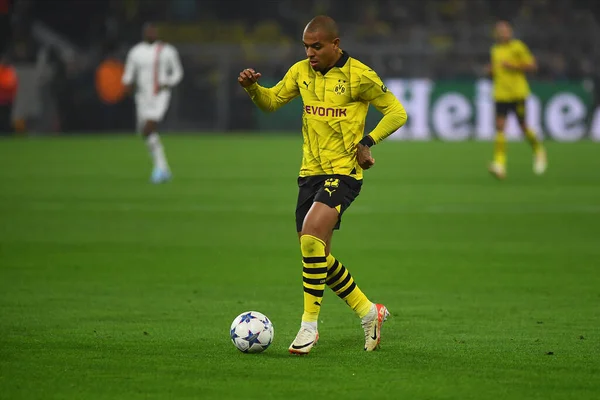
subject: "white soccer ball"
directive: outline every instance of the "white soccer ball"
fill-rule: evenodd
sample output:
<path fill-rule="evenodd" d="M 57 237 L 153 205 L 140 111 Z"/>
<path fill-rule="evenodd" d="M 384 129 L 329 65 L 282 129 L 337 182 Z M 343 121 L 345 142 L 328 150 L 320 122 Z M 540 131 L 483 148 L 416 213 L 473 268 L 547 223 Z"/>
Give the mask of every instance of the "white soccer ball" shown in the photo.
<path fill-rule="evenodd" d="M 230 336 L 233 343 L 239 350 L 245 353 L 259 353 L 267 349 L 272 342 L 274 335 L 274 330 L 271 321 L 262 313 L 255 311 L 249 311 L 241 314 L 234 319 L 230 329 Z"/>

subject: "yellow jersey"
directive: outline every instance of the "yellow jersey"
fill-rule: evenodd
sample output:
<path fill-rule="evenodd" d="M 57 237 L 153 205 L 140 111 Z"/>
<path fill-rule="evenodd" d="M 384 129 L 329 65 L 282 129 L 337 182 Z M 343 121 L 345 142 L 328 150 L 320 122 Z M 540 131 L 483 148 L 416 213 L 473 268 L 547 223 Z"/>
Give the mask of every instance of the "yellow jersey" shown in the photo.
<path fill-rule="evenodd" d="M 310 65 L 308 59 L 296 63 L 287 72 L 281 81 L 271 88 L 262 87 L 257 83 L 245 88 L 253 101 L 261 110 L 270 112 L 274 111 L 298 96 L 302 96 L 303 104 L 302 124 L 303 142 L 303 157 L 299 175 L 302 177 L 318 175 L 346 175 L 358 180 L 363 179 L 363 172 L 356 160 L 356 146 L 363 137 L 366 117 L 370 103 L 384 115 L 374 130 L 369 133 L 374 142 L 378 143 L 401 127 L 407 120 L 405 109 L 395 96 L 389 91 L 376 73 L 363 63 L 343 52 L 341 57 L 333 67 L 323 73 L 315 71 Z"/>
<path fill-rule="evenodd" d="M 516 71 L 505 68 L 502 64 L 507 63 L 515 65 L 525 65 L 533 62 L 533 57 L 527 46 L 520 40 L 513 39 L 505 43 L 498 43 L 491 47 L 491 62 L 493 79 L 494 97 L 495 101 L 500 102 L 511 102 L 523 100 L 530 94 L 530 90 L 525 73 L 522 71 Z"/>

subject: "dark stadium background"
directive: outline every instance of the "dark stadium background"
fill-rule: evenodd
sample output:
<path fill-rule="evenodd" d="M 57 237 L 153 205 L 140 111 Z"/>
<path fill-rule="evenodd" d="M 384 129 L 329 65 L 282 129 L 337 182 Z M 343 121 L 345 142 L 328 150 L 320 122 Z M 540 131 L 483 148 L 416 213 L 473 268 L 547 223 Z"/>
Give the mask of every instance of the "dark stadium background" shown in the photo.
<path fill-rule="evenodd" d="M 516 35 L 528 44 L 538 59 L 540 69 L 533 79 L 540 82 L 572 82 L 584 85 L 589 96 L 586 102 L 588 126 L 591 122 L 598 98 L 600 69 L 596 68 L 600 60 L 598 3 L 586 0 L 396 0 L 256 1 L 250 7 L 242 1 L 156 0 L 21 0 L 14 3 L 9 18 L 0 19 L 4 29 L 10 29 L 11 35 L 2 35 L 3 47 L 24 76 L 14 112 L 15 117 L 26 122 L 26 130 L 37 133 L 103 131 L 127 131 L 133 128 L 132 100 L 126 99 L 114 106 L 107 106 L 99 100 L 94 84 L 95 69 L 109 56 L 122 61 L 129 47 L 140 39 L 140 26 L 146 21 L 155 21 L 160 25 L 163 38 L 178 46 L 186 73 L 184 82 L 176 92 L 164 129 L 177 131 L 296 130 L 296 126 L 280 115 L 267 125 L 238 87 L 235 78 L 240 68 L 251 66 L 262 71 L 265 83 L 271 83 L 280 78 L 287 68 L 304 54 L 300 41 L 303 26 L 314 14 L 327 13 L 340 23 L 343 48 L 376 69 L 384 79 L 405 79 L 428 78 L 436 82 L 471 82 L 482 77 L 482 69 L 488 58 L 492 26 L 497 19 L 504 18 L 514 23 Z"/>

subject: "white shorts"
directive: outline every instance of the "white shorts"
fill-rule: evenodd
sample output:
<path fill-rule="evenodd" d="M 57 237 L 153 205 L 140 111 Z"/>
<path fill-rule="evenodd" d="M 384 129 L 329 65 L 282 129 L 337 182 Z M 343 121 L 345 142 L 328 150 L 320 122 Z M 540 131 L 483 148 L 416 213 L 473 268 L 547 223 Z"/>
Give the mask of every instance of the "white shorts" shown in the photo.
<path fill-rule="evenodd" d="M 171 94 L 169 91 L 164 90 L 157 95 L 147 96 L 136 96 L 135 102 L 136 104 L 138 127 L 142 125 L 149 120 L 159 122 L 161 122 L 167 111 L 169 106 Z"/>

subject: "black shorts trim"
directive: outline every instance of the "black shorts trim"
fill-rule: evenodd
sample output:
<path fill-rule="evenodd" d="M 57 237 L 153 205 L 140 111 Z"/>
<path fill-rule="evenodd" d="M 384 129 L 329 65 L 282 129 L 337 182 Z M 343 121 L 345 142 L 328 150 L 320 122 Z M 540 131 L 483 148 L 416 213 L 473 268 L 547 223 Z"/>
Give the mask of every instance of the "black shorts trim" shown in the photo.
<path fill-rule="evenodd" d="M 334 229 L 339 229 L 342 215 L 359 194 L 362 186 L 362 180 L 358 180 L 346 175 L 315 175 L 317 176 L 299 177 L 298 182 L 299 191 L 296 209 L 296 224 L 297 232 L 301 232 L 303 223 L 306 215 L 314 202 L 320 202 L 339 210 L 339 217 Z"/>
<path fill-rule="evenodd" d="M 495 102 L 495 111 L 497 116 L 501 116 L 505 117 L 511 112 L 515 114 L 520 122 L 526 122 L 526 112 L 525 99 L 512 102 Z"/>

